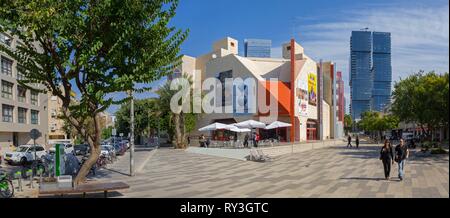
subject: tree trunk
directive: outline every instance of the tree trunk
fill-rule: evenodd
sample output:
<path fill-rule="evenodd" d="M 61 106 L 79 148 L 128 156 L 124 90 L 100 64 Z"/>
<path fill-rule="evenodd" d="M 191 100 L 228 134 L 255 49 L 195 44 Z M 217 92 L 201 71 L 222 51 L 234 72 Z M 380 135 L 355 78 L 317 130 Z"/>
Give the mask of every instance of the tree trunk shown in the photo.
<path fill-rule="evenodd" d="M 180 121 L 180 114 L 175 114 L 172 116 L 174 116 L 173 120 L 174 120 L 175 139 L 174 138 L 175 144 L 176 145 L 174 145 L 176 149 L 180 149 L 181 143 L 180 138 L 181 140 L 181 136 Z"/>
<path fill-rule="evenodd" d="M 85 182 L 87 174 L 88 175 L 90 171 L 90 170 L 96 163 L 100 155 L 101 151 L 100 144 L 101 140 L 101 136 L 100 123 L 96 114 L 93 118 L 94 122 L 94 133 L 93 137 L 90 133 L 87 132 L 88 138 L 88 142 L 90 146 L 91 150 L 89 157 L 80 169 L 74 181 L 74 184 L 79 184 Z"/>
<path fill-rule="evenodd" d="M 185 117 L 183 112 L 181 112 L 180 115 L 180 122 L 181 136 L 180 140 L 181 144 L 181 149 L 186 149 L 187 147 L 186 142 L 186 138 L 185 121 Z"/>

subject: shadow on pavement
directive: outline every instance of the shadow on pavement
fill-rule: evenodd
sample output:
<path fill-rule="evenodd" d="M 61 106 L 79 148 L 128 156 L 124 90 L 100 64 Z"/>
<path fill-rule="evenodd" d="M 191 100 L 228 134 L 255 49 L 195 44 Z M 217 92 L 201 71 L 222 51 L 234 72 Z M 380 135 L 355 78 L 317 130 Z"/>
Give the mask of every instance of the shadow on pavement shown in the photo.
<path fill-rule="evenodd" d="M 351 177 L 347 178 L 339 178 L 342 180 L 359 180 L 374 181 L 382 181 L 386 179 L 382 178 L 371 178 L 355 177 Z"/>
<path fill-rule="evenodd" d="M 58 195 L 53 195 L 39 196 L 39 198 L 83 198 L 83 196 L 82 194 L 66 194 L 62 196 Z M 104 198 L 104 193 L 102 192 L 100 193 L 86 193 L 86 195 L 84 198 Z M 108 192 L 107 196 L 108 198 L 115 197 L 120 197 L 125 196 L 119 192 L 115 191 L 111 191 L 113 192 Z"/>

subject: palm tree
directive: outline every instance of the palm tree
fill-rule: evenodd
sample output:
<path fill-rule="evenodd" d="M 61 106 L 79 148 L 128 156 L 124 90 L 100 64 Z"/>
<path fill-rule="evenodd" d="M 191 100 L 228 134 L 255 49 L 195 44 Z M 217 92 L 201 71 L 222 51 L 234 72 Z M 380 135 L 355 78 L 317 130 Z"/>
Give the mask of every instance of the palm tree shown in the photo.
<path fill-rule="evenodd" d="M 179 90 L 170 90 L 171 81 L 169 81 L 165 84 L 156 92 L 160 96 L 158 105 L 160 110 L 163 114 L 168 115 L 170 120 L 168 128 L 172 128 L 174 133 L 172 137 L 172 142 L 176 149 L 185 149 L 187 146 L 187 128 L 186 118 L 189 116 L 196 116 L 195 114 L 191 113 L 188 114 L 183 111 L 179 113 L 175 113 L 170 110 L 170 103 L 172 98 Z M 190 91 L 190 95 L 191 97 L 193 92 L 192 85 L 192 81 L 191 77 L 187 75 L 183 75 L 183 78 L 188 80 L 191 86 Z M 181 106 L 181 99 L 179 103 Z M 188 119 L 191 120 L 196 120 L 194 119 Z"/>

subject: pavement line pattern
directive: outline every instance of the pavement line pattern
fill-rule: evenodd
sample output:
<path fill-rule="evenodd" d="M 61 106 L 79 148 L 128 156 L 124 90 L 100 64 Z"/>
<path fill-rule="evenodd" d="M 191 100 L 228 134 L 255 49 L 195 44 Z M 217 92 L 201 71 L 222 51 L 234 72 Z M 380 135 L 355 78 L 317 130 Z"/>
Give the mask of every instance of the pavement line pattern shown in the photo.
<path fill-rule="evenodd" d="M 413 152 L 406 166 L 406 179 L 400 183 L 397 178 L 397 165 L 392 168 L 391 181 L 385 181 L 382 164 L 379 158 L 380 145 L 370 144 L 362 144 L 360 149 L 347 149 L 344 144 L 339 146 L 308 151 L 277 157 L 272 162 L 260 163 L 247 161 L 247 162 L 231 159 L 190 153 L 180 150 L 161 148 L 147 162 L 140 173 L 133 177 L 126 176 L 118 173 L 110 172 L 99 178 L 110 181 L 125 181 L 130 185 L 131 189 L 120 192 L 116 197 L 143 197 L 192 198 L 196 197 L 205 198 L 225 197 L 236 198 L 262 198 L 266 197 L 279 198 L 334 198 L 338 197 L 351 198 L 449 198 L 449 155 L 435 155 L 427 157 L 422 157 Z"/>
<path fill-rule="evenodd" d="M 151 151 L 150 152 L 146 158 L 139 166 L 136 172 L 139 173 L 142 171 L 148 162 L 155 154 L 156 153 L 158 152 L 158 148 L 156 148 Z"/>

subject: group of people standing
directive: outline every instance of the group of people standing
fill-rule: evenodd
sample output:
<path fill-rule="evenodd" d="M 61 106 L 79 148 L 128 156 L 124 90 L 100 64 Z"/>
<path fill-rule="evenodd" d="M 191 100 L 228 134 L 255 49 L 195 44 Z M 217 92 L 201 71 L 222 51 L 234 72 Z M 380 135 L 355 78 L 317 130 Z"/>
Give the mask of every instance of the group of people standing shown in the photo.
<path fill-rule="evenodd" d="M 381 147 L 380 156 L 380 160 L 382 161 L 386 180 L 390 180 L 391 168 L 391 166 L 395 164 L 395 161 L 398 165 L 398 176 L 401 182 L 404 178 L 404 172 L 406 160 L 409 158 L 409 150 L 407 146 L 405 144 L 403 139 L 400 139 L 400 144 L 393 148 L 390 141 L 386 139 L 382 148 Z"/>
<path fill-rule="evenodd" d="M 251 139 L 250 136 L 248 133 L 244 136 L 244 140 L 243 145 L 245 147 L 249 147 L 249 140 L 251 140 L 253 144 L 254 147 L 258 147 L 258 144 L 260 140 L 260 135 L 257 133 L 252 133 L 251 135 Z"/>

